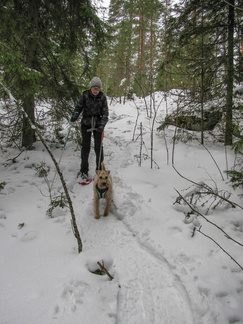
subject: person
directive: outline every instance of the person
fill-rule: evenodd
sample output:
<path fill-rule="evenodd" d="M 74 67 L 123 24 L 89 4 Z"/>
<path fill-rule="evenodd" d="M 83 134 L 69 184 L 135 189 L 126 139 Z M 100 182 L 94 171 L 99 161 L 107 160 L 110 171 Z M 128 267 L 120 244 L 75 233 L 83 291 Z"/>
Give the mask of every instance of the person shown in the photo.
<path fill-rule="evenodd" d="M 90 89 L 83 92 L 81 97 L 75 107 L 71 118 L 71 122 L 75 122 L 78 118 L 82 112 L 81 127 L 82 142 L 81 155 L 81 167 L 78 176 L 80 175 L 83 181 L 90 181 L 89 172 L 89 162 L 88 162 L 91 145 L 91 138 L 92 132 L 94 137 L 94 148 L 96 156 L 96 170 L 101 170 L 101 163 L 103 162 L 104 156 L 103 148 L 102 143 L 102 139 L 104 128 L 108 121 L 109 112 L 108 108 L 107 99 L 101 90 L 102 88 L 102 80 L 98 77 L 94 77 L 90 83 Z"/>

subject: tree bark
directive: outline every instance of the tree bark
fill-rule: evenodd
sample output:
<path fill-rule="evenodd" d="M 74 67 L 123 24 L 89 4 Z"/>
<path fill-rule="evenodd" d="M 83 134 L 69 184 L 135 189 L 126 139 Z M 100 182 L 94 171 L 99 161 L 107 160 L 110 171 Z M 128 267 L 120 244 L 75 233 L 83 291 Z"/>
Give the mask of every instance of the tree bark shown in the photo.
<path fill-rule="evenodd" d="M 227 77 L 227 88 L 226 109 L 226 119 L 225 140 L 225 145 L 232 145 L 232 136 L 233 132 L 232 123 L 233 98 L 233 86 L 234 66 L 233 59 L 234 37 L 234 0 L 229 0 L 228 22 L 228 55 L 227 59 L 228 61 L 227 68 L 228 66 Z"/>
<path fill-rule="evenodd" d="M 28 17 L 26 17 L 28 23 L 28 27 L 25 43 L 24 45 L 26 49 L 25 61 L 27 68 L 31 69 L 35 69 L 37 65 L 37 43 L 38 41 L 37 36 L 39 16 L 39 7 L 40 5 L 39 0 L 36 1 L 28 0 Z M 33 88 L 33 84 L 34 80 L 28 79 L 23 81 L 23 108 L 31 120 L 34 125 L 35 122 L 34 110 L 35 108 L 35 101 Z M 31 149 L 33 144 L 36 140 L 35 135 L 35 131 L 31 126 L 27 118 L 24 115 L 23 119 L 22 138 L 22 146 L 28 148 L 26 149 Z"/>
<path fill-rule="evenodd" d="M 201 46 L 201 85 L 201 143 L 203 146 L 204 142 L 204 58 L 204 34 L 202 31 Z M 202 30 L 204 27 L 204 5 L 203 0 L 202 1 L 202 15 L 201 24 Z"/>

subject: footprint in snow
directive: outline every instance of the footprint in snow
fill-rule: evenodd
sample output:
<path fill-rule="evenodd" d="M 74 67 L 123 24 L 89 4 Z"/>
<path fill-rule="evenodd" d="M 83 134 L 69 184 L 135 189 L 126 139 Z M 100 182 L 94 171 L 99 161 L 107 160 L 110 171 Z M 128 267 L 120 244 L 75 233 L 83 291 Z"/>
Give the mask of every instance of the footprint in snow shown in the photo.
<path fill-rule="evenodd" d="M 1 209 L 0 211 L 0 219 L 6 219 L 7 217 L 5 213 L 5 211 L 4 213 Z"/>
<path fill-rule="evenodd" d="M 19 239 L 24 242 L 26 241 L 30 241 L 36 239 L 38 235 L 38 232 L 33 230 L 27 232 Z"/>
<path fill-rule="evenodd" d="M 10 194 L 15 192 L 15 188 L 11 187 L 9 188 L 8 189 L 8 193 L 6 194 Z"/>

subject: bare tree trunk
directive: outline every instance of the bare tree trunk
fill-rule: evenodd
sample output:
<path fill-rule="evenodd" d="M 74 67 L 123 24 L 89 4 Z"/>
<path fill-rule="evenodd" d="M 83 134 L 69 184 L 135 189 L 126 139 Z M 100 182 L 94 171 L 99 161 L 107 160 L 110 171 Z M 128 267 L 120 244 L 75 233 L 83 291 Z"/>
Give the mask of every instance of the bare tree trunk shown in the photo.
<path fill-rule="evenodd" d="M 39 7 L 40 3 L 37 1 L 28 0 L 27 4 L 28 6 L 28 15 L 26 18 L 29 25 L 28 34 L 24 45 L 26 48 L 26 53 L 25 60 L 27 68 L 32 69 L 36 68 L 37 35 L 38 27 Z M 33 89 L 33 80 L 28 79 L 23 81 L 23 108 L 29 117 L 33 125 L 35 120 L 34 111 L 35 106 L 34 97 L 35 95 Z M 31 126 L 26 116 L 23 117 L 22 140 L 22 146 L 26 147 L 31 149 L 33 142 L 35 142 L 35 131 Z"/>
<path fill-rule="evenodd" d="M 131 78 L 131 62 L 132 44 L 132 39 L 133 21 L 133 0 L 130 1 L 129 16 L 129 22 L 128 41 L 128 48 L 126 58 L 126 75 L 125 88 L 127 99 L 128 97 L 128 93 L 130 96 Z"/>
<path fill-rule="evenodd" d="M 149 84 L 150 98 L 150 119 L 152 116 L 152 110 L 154 102 L 152 96 L 154 91 L 153 80 L 153 63 L 154 55 L 153 51 L 154 45 L 154 37 L 153 20 L 153 14 L 151 14 L 150 23 L 150 67 L 149 76 L 149 80 L 150 86 Z"/>
<path fill-rule="evenodd" d="M 144 78 L 145 66 L 144 47 L 145 39 L 144 20 L 144 0 L 140 0 L 139 5 L 139 32 L 138 51 L 137 70 L 139 80 L 142 90 L 141 94 L 143 98 L 144 96 Z"/>
<path fill-rule="evenodd" d="M 23 116 L 22 135 L 22 146 L 26 148 L 27 149 L 32 149 L 33 146 L 32 146 L 35 141 L 35 133 L 34 129 L 30 126 L 30 124 L 28 120 L 25 116 Z M 23 108 L 25 112 L 29 115 L 32 122 L 34 123 L 34 99 L 33 95 L 28 95 L 30 96 L 25 96 L 23 99 Z"/>
<path fill-rule="evenodd" d="M 196 82 L 195 77 L 194 75 L 192 79 L 191 90 L 191 95 L 192 99 L 195 99 L 196 89 Z M 197 26 L 197 13 L 195 9 L 193 13 L 192 22 L 195 29 Z M 194 34 L 193 37 L 196 44 L 196 38 Z"/>
<path fill-rule="evenodd" d="M 204 142 L 204 35 L 202 32 L 202 36 L 201 53 L 202 56 L 201 61 L 201 143 L 203 146 Z M 204 14 L 203 9 L 204 11 L 203 4 L 203 0 L 202 1 L 202 21 L 201 26 L 202 24 L 202 30 L 204 27 Z"/>
<path fill-rule="evenodd" d="M 166 6 L 165 11 L 165 36 L 164 49 L 164 53 L 165 71 L 164 88 L 165 95 L 166 109 L 166 116 L 168 116 L 168 103 L 167 99 L 168 83 L 167 65 L 167 28 L 168 22 L 167 24 L 168 18 L 168 0 L 166 0 L 165 3 Z"/>
<path fill-rule="evenodd" d="M 144 73 L 145 64 L 144 59 L 144 44 L 145 38 L 144 40 L 145 35 L 143 34 L 145 34 L 144 27 L 144 1 L 142 0 L 141 3 L 141 13 L 140 17 L 141 31 L 141 52 L 140 56 L 141 62 L 140 61 L 141 65 L 141 73 Z"/>
<path fill-rule="evenodd" d="M 227 77 L 227 88 L 226 109 L 226 120 L 225 141 L 225 145 L 232 145 L 232 135 L 233 131 L 232 126 L 232 121 L 233 99 L 233 83 L 234 67 L 233 58 L 234 36 L 234 0 L 229 0 L 228 25 L 228 58 L 227 56 L 228 61 L 227 68 L 228 66 Z"/>

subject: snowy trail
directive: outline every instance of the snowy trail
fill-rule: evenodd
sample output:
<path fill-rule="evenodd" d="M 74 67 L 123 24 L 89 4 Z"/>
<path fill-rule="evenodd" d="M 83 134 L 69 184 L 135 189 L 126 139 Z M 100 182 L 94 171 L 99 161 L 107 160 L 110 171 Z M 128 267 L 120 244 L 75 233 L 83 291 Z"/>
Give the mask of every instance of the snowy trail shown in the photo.
<path fill-rule="evenodd" d="M 160 260 L 153 255 L 149 250 L 144 248 L 138 241 L 136 237 L 128 228 L 123 221 L 118 220 L 116 216 L 111 214 L 106 218 L 102 218 L 98 221 L 92 218 L 92 205 L 88 203 L 87 211 L 80 223 L 80 228 L 84 229 L 82 236 L 85 243 L 86 249 L 99 248 L 108 250 L 115 262 L 114 266 L 115 278 L 119 285 L 117 323 L 121 324 L 150 323 L 167 323 L 165 324 L 174 323 L 193 323 L 189 300 L 185 297 L 186 293 L 181 286 L 179 289 L 178 281 L 169 268 L 165 261 Z M 173 311 L 176 306 L 177 312 Z"/>
<path fill-rule="evenodd" d="M 143 102 L 137 98 L 136 107 L 131 100 L 124 105 L 114 102 L 110 104 L 110 120 L 106 127 L 104 142 L 105 165 L 111 172 L 114 185 L 114 202 L 109 216 L 96 220 L 93 214 L 93 185 L 81 187 L 75 176 L 80 164 L 80 150 L 75 141 L 69 141 L 60 164 L 73 204 L 83 246 L 83 253 L 78 253 L 77 241 L 72 231 L 70 212 L 68 208 L 55 207 L 51 215 L 46 213 L 50 205 L 48 182 L 37 173 L 42 164 L 48 171 L 48 180 L 52 182 L 55 172 L 55 167 L 40 141 L 35 144 L 35 149 L 19 155 L 19 150 L 3 143 L 0 166 L 1 180 L 5 187 L 0 190 L 0 323 L 24 324 L 81 324 L 141 324 L 216 324 L 243 323 L 243 272 L 215 244 L 198 233 L 192 237 L 194 226 L 203 225 L 203 230 L 223 246 L 242 265 L 242 249 L 218 233 L 218 229 L 196 217 L 188 223 L 182 210 L 173 205 L 176 199 L 175 188 L 183 193 L 189 185 L 175 173 L 168 160 L 172 152 L 174 129 L 169 130 L 164 134 L 154 134 L 154 161 L 158 164 L 151 170 L 150 152 L 151 138 L 151 120 L 147 118 Z M 221 179 L 213 161 L 205 150 L 192 142 L 176 144 L 176 164 L 182 174 L 196 181 L 215 182 L 220 189 L 232 192 L 233 200 L 240 204 L 240 191 L 233 192 L 229 185 Z M 242 210 L 221 207 L 207 216 L 233 237 L 242 242 L 243 225 Z M 225 158 L 225 148 L 213 144 L 209 138 L 209 147 L 223 171 Z M 53 154 L 58 161 L 62 153 L 62 145 L 52 141 L 53 128 L 46 133 Z M 115 280 L 110 280 L 107 275 L 100 276 L 93 273 L 98 267 L 97 260 L 103 262 Z M 57 176 L 53 188 L 52 197 L 61 198 L 64 190 Z M 140 151 L 140 128 L 134 129 L 135 121 L 143 123 L 143 147 Z M 94 169 L 94 152 L 93 147 L 90 153 L 90 174 Z M 234 153 L 228 155 L 229 166 L 235 164 Z M 164 136 L 166 136 L 168 145 L 166 150 Z M 165 105 L 161 109 L 162 116 L 165 111 Z M 140 110 L 137 120 L 137 106 Z M 73 128 L 71 136 L 77 130 Z"/>
<path fill-rule="evenodd" d="M 117 302 L 117 312 L 116 323 L 119 324 L 166 324 L 193 323 L 193 319 L 190 301 L 186 290 L 178 278 L 173 273 L 167 261 L 162 257 L 157 255 L 154 250 L 139 238 L 137 237 L 135 232 L 126 221 L 126 217 L 131 217 L 137 212 L 142 212 L 147 207 L 142 205 L 141 197 L 128 186 L 124 184 L 121 178 L 114 171 L 129 164 L 130 155 L 129 144 L 123 137 L 117 136 L 118 137 L 106 136 L 106 166 L 113 171 L 114 195 L 115 205 L 112 206 L 111 214 L 107 217 L 103 217 L 99 220 L 94 219 L 92 202 L 90 198 L 92 195 L 92 185 L 87 187 L 78 187 L 78 199 L 74 202 L 77 206 L 82 204 L 84 213 L 79 219 L 79 226 L 82 232 L 81 234 L 86 249 L 100 248 L 108 250 L 114 260 L 114 274 L 119 286 L 119 290 Z"/>

